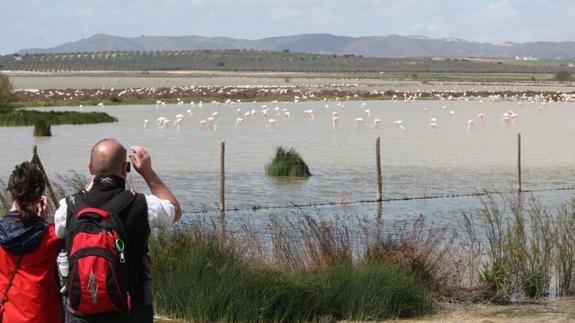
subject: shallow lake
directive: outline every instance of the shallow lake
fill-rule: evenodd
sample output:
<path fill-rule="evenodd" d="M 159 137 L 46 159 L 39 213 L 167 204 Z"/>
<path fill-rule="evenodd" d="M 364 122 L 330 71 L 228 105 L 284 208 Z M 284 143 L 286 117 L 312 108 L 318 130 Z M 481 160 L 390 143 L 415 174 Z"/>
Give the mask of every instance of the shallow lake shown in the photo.
<path fill-rule="evenodd" d="M 511 191 L 517 189 L 517 133 L 522 132 L 522 146 L 523 188 L 529 190 L 571 187 L 575 179 L 575 105 L 562 103 L 542 104 L 509 102 L 494 102 L 484 99 L 484 103 L 477 101 L 417 101 L 413 102 L 373 101 L 343 101 L 343 108 L 332 101 L 239 103 L 227 106 L 204 103 L 201 108 L 197 105 L 139 106 L 90 107 L 82 110 L 105 111 L 119 119 L 117 123 L 75 126 L 54 126 L 50 138 L 34 138 L 31 127 L 0 127 L 2 141 L 0 167 L 2 179 L 6 180 L 14 165 L 30 157 L 33 144 L 38 146 L 39 154 L 50 176 L 74 170 L 86 175 L 90 148 L 98 140 L 105 137 L 115 137 L 125 145 L 142 145 L 150 151 L 155 169 L 176 193 L 189 215 L 194 211 L 217 208 L 219 192 L 219 165 L 220 143 L 226 141 L 226 207 L 248 209 L 254 206 L 277 206 L 308 203 L 347 202 L 375 199 L 375 139 L 381 136 L 384 199 L 470 193 L 482 190 Z M 436 222 L 450 224 L 452 217 L 480 204 L 476 197 L 384 203 L 384 216 L 395 219 L 409 218 L 422 213 Z M 296 148 L 309 165 L 313 176 L 307 179 L 287 180 L 267 177 L 263 171 L 278 145 Z M 569 199 L 573 191 L 539 193 L 547 206 L 552 208 Z M 156 128 L 155 120 L 162 116 L 174 121 L 177 114 L 185 115 L 180 131 L 173 124 L 167 129 Z M 245 112 L 256 110 L 257 114 L 238 126 L 234 125 L 238 115 L 237 108 Z M 216 113 L 217 130 L 203 130 L 199 123 Z M 356 204 L 352 211 L 364 214 L 375 214 L 375 204 Z M 519 116 L 514 123 L 507 126 L 501 121 L 503 113 L 510 110 Z M 143 181 L 134 173 L 131 180 L 135 188 L 146 191 Z M 342 212 L 342 207 L 322 206 L 326 213 Z M 332 112 L 339 114 L 338 128 L 333 129 Z M 381 119 L 380 129 L 372 128 L 373 118 Z M 437 118 L 438 129 L 434 130 L 429 125 L 431 118 Z M 274 128 L 265 127 L 271 117 L 277 120 Z M 262 104 L 267 106 L 269 117 L 261 115 Z M 314 118 L 306 117 L 302 111 L 312 109 Z M 401 119 L 405 131 L 392 124 Z M 478 112 L 486 114 L 484 124 L 477 116 Z M 283 115 L 284 107 L 291 113 L 290 120 Z M 365 119 L 361 126 L 354 120 L 359 117 Z M 468 128 L 468 120 L 474 120 L 475 127 Z M 144 128 L 144 119 L 149 119 L 149 128 Z M 238 214 L 255 213 L 247 210 Z M 57 108 L 76 110 L 80 108 Z"/>

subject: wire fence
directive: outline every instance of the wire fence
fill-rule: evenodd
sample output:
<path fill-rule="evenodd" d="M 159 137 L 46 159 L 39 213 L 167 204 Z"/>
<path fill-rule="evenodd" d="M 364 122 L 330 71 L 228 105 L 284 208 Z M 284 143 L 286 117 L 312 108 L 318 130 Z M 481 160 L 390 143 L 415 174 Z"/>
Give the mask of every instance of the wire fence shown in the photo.
<path fill-rule="evenodd" d="M 563 155 L 549 154 L 543 151 L 534 152 L 533 147 L 517 134 L 511 140 L 509 135 L 504 144 L 505 154 L 500 153 L 501 146 L 495 148 L 495 153 L 485 149 L 479 152 L 472 149 L 469 156 L 464 152 L 462 158 L 448 157 L 439 158 L 431 156 L 427 162 L 420 155 L 402 165 L 388 161 L 395 147 L 389 150 L 377 140 L 372 142 L 371 157 L 358 156 L 359 170 L 334 168 L 316 171 L 312 168 L 313 177 L 305 178 L 266 177 L 263 170 L 246 172 L 241 170 L 242 161 L 233 157 L 234 153 L 220 153 L 225 158 L 219 162 L 221 167 L 218 181 L 214 172 L 204 174 L 205 178 L 197 179 L 213 203 L 200 205 L 193 203 L 186 213 L 195 214 L 218 212 L 226 213 L 265 210 L 279 210 L 367 204 L 476 197 L 515 193 L 563 192 L 574 190 L 575 169 L 565 160 L 575 157 L 571 148 L 560 143 L 553 148 L 564 151 Z M 302 167 L 300 161 L 282 161 L 282 167 Z M 192 196 L 202 190 L 188 186 L 188 191 Z M 259 159 L 270 161 L 273 156 L 267 155 Z M 540 136 L 538 140 L 549 139 Z M 240 156 L 245 157 L 245 150 Z M 202 195 L 194 198 L 203 199 Z"/>
<path fill-rule="evenodd" d="M 55 137 L 41 142 L 42 162 L 52 177 L 63 169 L 77 169 L 85 163 L 87 149 L 103 136 L 116 136 L 126 145 L 141 144 L 151 152 L 156 170 L 177 196 L 187 215 L 219 214 L 222 208 L 226 217 L 247 215 L 264 210 L 276 213 L 288 213 L 292 210 L 323 208 L 334 214 L 345 207 L 352 212 L 375 214 L 379 203 L 383 204 L 383 212 L 389 215 L 415 214 L 427 212 L 448 213 L 454 208 L 460 211 L 485 194 L 523 193 L 542 193 L 555 201 L 565 201 L 575 184 L 575 129 L 571 124 L 575 114 L 572 103 L 549 103 L 539 110 L 539 103 L 494 102 L 485 104 L 478 102 L 417 101 L 413 102 L 368 101 L 365 107 L 363 103 L 348 101 L 342 109 L 331 102 L 300 103 L 296 104 L 268 103 L 266 109 L 278 122 L 272 127 L 267 127 L 269 120 L 259 113 L 241 125 L 233 126 L 239 110 L 265 110 L 258 103 L 243 103 L 228 107 L 206 104 L 193 110 L 193 116 L 187 114 L 181 129 L 142 128 L 142 120 L 185 113 L 189 106 L 174 106 L 161 110 L 154 107 L 125 107 L 113 111 L 120 121 L 119 125 L 55 128 Z M 312 176 L 305 178 L 268 177 L 264 171 L 273 158 L 276 146 L 296 149 L 308 166 Z M 7 133 L 6 150 L 14 150 L 31 143 L 16 128 Z M 202 129 L 196 122 L 216 114 L 217 131 Z M 521 116 L 516 124 L 506 125 L 499 118 L 512 108 Z M 135 189 L 145 192 L 148 188 L 139 176 L 132 174 L 130 179 Z M 381 178 L 377 176 L 376 140 L 379 136 Z M 221 142 L 225 142 L 224 177 L 221 176 Z M 336 108 L 340 119 L 337 129 L 332 125 L 332 115 Z M 430 119 L 438 117 L 439 130 L 429 127 Z M 284 167 L 299 166 L 301 161 L 285 161 Z M 476 117 L 479 111 L 486 115 L 484 126 Z M 383 120 L 380 129 L 371 124 L 374 118 Z M 291 118 L 279 116 L 284 109 L 290 109 Z M 474 129 L 466 129 L 468 119 L 476 121 Z M 306 116 L 305 111 L 314 107 L 314 119 Z M 43 152 L 61 152 L 64 146 L 70 154 L 52 154 Z M 521 133 L 521 151 L 519 155 L 518 133 Z M 425 203 L 435 205 L 431 211 L 427 210 Z M 394 124 L 402 120 L 403 130 Z M 363 124 L 355 121 L 360 116 L 364 118 Z M 379 179 L 383 187 L 378 195 Z M 222 186 L 224 201 L 220 199 Z"/>

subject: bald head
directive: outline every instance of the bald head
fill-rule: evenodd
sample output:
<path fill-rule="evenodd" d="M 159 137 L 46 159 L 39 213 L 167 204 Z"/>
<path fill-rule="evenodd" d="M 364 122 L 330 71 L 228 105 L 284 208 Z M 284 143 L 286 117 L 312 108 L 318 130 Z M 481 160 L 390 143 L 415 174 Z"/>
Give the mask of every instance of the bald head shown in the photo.
<path fill-rule="evenodd" d="M 125 177 L 125 172 L 124 172 L 127 150 L 115 139 L 106 138 L 101 140 L 94 145 L 91 151 L 90 168 L 91 173 L 96 176 L 115 175 Z"/>

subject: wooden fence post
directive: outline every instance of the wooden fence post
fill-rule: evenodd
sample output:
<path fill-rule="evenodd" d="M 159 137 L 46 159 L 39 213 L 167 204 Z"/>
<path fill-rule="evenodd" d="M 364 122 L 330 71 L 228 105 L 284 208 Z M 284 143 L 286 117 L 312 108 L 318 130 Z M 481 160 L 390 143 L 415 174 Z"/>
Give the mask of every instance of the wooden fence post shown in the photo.
<path fill-rule="evenodd" d="M 377 201 L 380 202 L 382 201 L 382 182 L 381 165 L 380 144 L 380 138 L 379 136 L 376 140 L 376 174 L 377 188 L 376 186 Z"/>
<path fill-rule="evenodd" d="M 220 211 L 222 215 L 225 211 L 225 142 L 221 142 L 220 161 Z"/>
<path fill-rule="evenodd" d="M 37 153 L 37 145 L 33 145 L 33 153 L 31 159 L 30 157 L 30 162 L 35 164 L 40 170 L 43 175 L 44 179 L 46 183 L 49 195 L 50 199 L 51 197 L 52 202 L 56 209 L 60 207 L 59 202 L 56 196 L 50 181 L 49 180 L 46 173 L 41 161 Z"/>
<path fill-rule="evenodd" d="M 521 158 L 521 133 L 518 133 L 517 150 L 517 156 L 518 176 L 518 192 L 521 193 L 522 191 L 522 177 Z"/>

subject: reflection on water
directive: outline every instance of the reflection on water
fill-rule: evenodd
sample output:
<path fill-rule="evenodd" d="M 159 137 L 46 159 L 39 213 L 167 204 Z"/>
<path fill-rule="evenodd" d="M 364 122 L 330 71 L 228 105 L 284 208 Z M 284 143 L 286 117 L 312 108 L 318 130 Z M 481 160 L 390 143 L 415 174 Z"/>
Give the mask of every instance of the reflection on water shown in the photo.
<path fill-rule="evenodd" d="M 532 189 L 571 186 L 575 177 L 575 129 L 571 122 L 575 117 L 574 104 L 550 103 L 540 112 L 535 104 L 504 102 L 487 102 L 481 102 L 424 101 L 413 102 L 369 101 L 364 108 L 360 102 L 344 102 L 345 108 L 338 108 L 334 102 L 272 103 L 243 103 L 230 106 L 205 104 L 193 110 L 193 118 L 186 113 L 190 105 L 173 105 L 158 110 L 155 106 L 106 107 L 102 109 L 119 118 L 119 123 L 81 126 L 54 126 L 52 138 L 34 138 L 30 127 L 0 128 L 2 140 L 0 170 L 5 180 L 15 164 L 30 157 L 32 146 L 37 143 L 42 161 L 50 174 L 63 173 L 73 170 L 86 174 L 89 150 L 96 141 L 105 137 L 115 137 L 126 145 L 140 144 L 150 150 L 155 168 L 176 193 L 188 211 L 216 208 L 218 203 L 220 142 L 226 141 L 226 205 L 231 208 L 328 202 L 344 202 L 375 199 L 375 138 L 382 137 L 383 189 L 385 198 L 465 193 L 471 193 L 486 188 L 494 190 L 509 191 L 517 187 L 516 144 L 517 133 L 522 132 L 523 189 Z M 263 170 L 278 144 L 296 148 L 308 163 L 313 176 L 307 179 L 289 180 L 266 177 Z M 445 219 L 474 204 L 465 198 L 429 201 L 425 204 L 398 202 L 383 204 L 383 217 L 408 217 L 425 211 L 438 219 Z M 238 107 L 243 111 L 259 110 L 262 104 L 268 105 L 270 116 L 265 118 L 259 114 L 238 127 L 234 126 Z M 173 120 L 176 114 L 186 114 L 182 129 L 157 129 L 153 123 L 161 115 Z M 198 122 L 210 116 L 217 111 L 217 131 L 202 131 Z M 519 115 L 518 122 L 507 129 L 501 122 L 502 113 L 511 109 Z M 567 198 L 569 193 L 547 195 L 556 205 Z M 338 111 L 340 120 L 338 129 L 332 129 L 331 117 L 333 111 Z M 276 107 L 290 109 L 290 120 L 274 111 Z M 431 118 L 438 118 L 439 130 L 434 132 L 428 125 Z M 266 128 L 267 118 L 277 118 L 277 128 Z M 405 132 L 392 127 L 394 120 L 403 120 Z M 370 128 L 373 117 L 383 121 L 380 129 Z M 143 180 L 132 174 L 135 187 L 144 188 Z M 314 119 L 304 118 L 305 109 L 314 109 Z M 358 211 L 377 214 L 374 204 Z M 475 116 L 481 111 L 487 116 L 483 126 Z M 476 121 L 476 129 L 466 129 L 468 119 Z M 354 120 L 358 117 L 364 118 L 364 124 L 359 129 Z M 144 119 L 150 119 L 150 128 L 143 129 Z M 371 117 L 364 111 L 370 109 Z"/>

